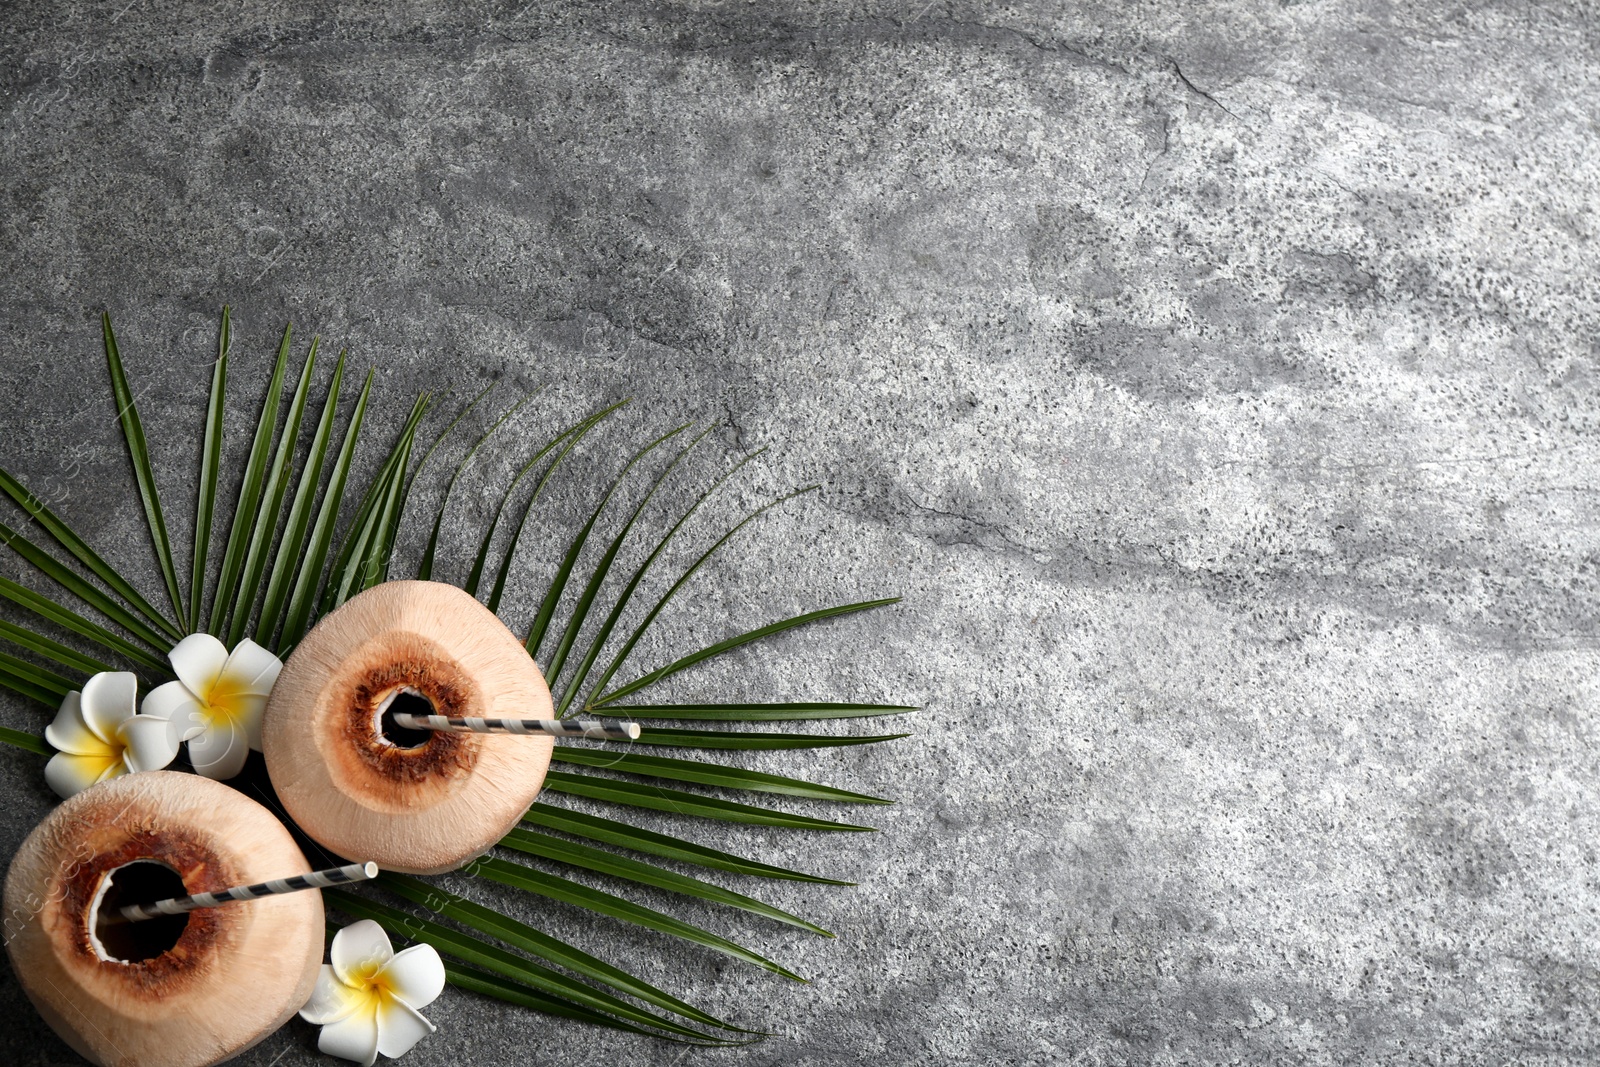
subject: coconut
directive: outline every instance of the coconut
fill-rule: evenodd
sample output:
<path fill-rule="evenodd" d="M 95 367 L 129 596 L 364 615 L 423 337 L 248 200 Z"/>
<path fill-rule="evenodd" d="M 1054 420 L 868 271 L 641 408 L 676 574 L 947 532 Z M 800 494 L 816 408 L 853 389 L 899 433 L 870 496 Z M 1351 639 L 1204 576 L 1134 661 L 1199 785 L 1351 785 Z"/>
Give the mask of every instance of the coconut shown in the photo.
<path fill-rule="evenodd" d="M 292 652 L 274 686 L 263 717 L 262 749 L 273 785 L 289 815 L 309 835 L 333 853 L 405 873 L 436 874 L 451 870 L 484 853 L 518 822 L 541 788 L 554 746 L 552 737 L 409 730 L 394 725 L 394 712 L 500 718 L 550 718 L 552 702 L 543 674 L 514 635 L 481 603 L 457 587 L 427 581 L 394 581 L 364 591 L 321 620 Z"/>
<path fill-rule="evenodd" d="M 277 1029 L 307 1002 L 315 985 L 324 949 L 324 912 L 317 890 L 256 899 L 138 923 L 117 922 L 117 911 L 125 905 L 217 890 L 305 872 L 308 863 L 287 831 L 267 809 L 227 786 L 193 774 L 153 771 L 122 776 L 93 786 L 60 804 L 27 838 L 11 862 L 4 889 L 6 945 L 18 981 L 45 1021 L 73 1049 L 94 1064 L 122 1067 L 201 1067 L 227 1060 Z"/>

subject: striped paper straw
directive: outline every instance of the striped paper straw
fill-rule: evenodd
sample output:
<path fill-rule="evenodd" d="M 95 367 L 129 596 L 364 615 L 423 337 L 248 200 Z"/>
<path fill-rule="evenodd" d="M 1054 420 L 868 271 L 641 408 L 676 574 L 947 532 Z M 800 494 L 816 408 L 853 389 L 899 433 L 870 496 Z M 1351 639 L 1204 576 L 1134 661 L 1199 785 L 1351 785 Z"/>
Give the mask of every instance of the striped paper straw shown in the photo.
<path fill-rule="evenodd" d="M 611 719 L 575 718 L 560 720 L 485 718 L 435 715 L 419 715 L 398 712 L 393 714 L 393 721 L 401 728 L 463 732 L 529 734 L 608 740 L 636 740 L 640 735 L 641 728 L 637 722 Z"/>
<path fill-rule="evenodd" d="M 120 910 L 119 915 L 128 922 L 137 922 L 165 915 L 176 915 L 233 902 L 257 899 L 261 897 L 366 880 L 378 876 L 378 866 L 373 861 L 348 865 L 219 891 L 163 900 L 149 904 L 124 906 Z"/>

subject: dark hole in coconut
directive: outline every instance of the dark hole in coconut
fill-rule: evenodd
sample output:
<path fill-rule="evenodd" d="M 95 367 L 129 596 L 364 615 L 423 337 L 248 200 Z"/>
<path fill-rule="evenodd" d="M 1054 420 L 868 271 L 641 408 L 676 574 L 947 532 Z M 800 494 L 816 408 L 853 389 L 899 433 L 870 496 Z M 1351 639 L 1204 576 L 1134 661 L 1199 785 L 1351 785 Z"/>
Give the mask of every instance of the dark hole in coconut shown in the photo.
<path fill-rule="evenodd" d="M 171 949 L 183 934 L 189 922 L 189 914 L 158 917 L 136 922 L 124 921 L 119 914 L 121 907 L 133 904 L 144 904 L 189 895 L 178 872 L 158 861 L 145 860 L 129 863 L 107 874 L 108 883 L 93 921 L 93 932 L 105 956 L 130 963 L 152 959 Z"/>
<path fill-rule="evenodd" d="M 420 747 L 433 738 L 434 731 L 404 727 L 397 724 L 393 716 L 399 713 L 421 716 L 437 714 L 436 709 L 429 699 L 417 692 L 407 689 L 398 692 L 390 699 L 380 717 L 379 730 L 381 735 L 397 747 L 410 749 Z"/>

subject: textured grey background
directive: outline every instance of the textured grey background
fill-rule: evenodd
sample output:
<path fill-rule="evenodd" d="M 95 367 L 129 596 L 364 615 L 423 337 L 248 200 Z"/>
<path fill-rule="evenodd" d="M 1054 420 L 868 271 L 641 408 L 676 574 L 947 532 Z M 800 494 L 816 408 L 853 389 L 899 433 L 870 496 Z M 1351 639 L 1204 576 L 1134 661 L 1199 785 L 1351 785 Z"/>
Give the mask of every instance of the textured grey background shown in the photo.
<path fill-rule="evenodd" d="M 321 4 L 167 5 L 10 3 L 0 18 L 0 387 L 7 399 L 2 461 L 51 490 L 108 555 L 154 580 L 107 394 L 95 315 L 116 315 L 181 542 L 217 308 L 238 308 L 235 429 L 258 400 L 275 334 L 287 320 L 375 367 L 388 411 L 426 384 L 552 386 L 466 479 L 447 539 L 458 557 L 513 460 L 553 422 L 625 393 L 641 398 L 615 443 L 682 417 L 724 421 L 697 479 L 748 447 L 771 446 L 722 511 L 813 480 L 822 491 L 772 516 L 700 582 L 645 658 L 833 600 L 903 592 L 903 606 L 792 638 L 685 681 L 679 695 L 892 699 L 924 704 L 914 738 L 878 748 L 749 761 L 897 797 L 870 839 L 704 831 L 861 884 L 857 889 L 758 887 L 839 933 L 834 942 L 680 906 L 816 978 L 809 988 L 559 911 L 550 925 L 745 1023 L 777 1020 L 778 1037 L 749 1051 L 699 1052 L 543 1019 L 449 992 L 427 1012 L 442 1026 L 408 1063 L 1573 1063 L 1600 1052 L 1596 858 L 1597 350 L 1596 215 L 1600 32 L 1589 4 L 1437 2 L 1026 3 L 372 4 L 329 15 Z M 598 446 L 529 538 L 519 611 L 605 468 Z M 8 852 L 50 805 L 33 756 L 0 753 Z M 18 1067 L 72 1059 L 28 1011 L 11 1011 L 0 1049 Z M 240 1062 L 313 1063 L 314 1030 L 295 1022 Z M 42 712 L 5 698 L 0 721 L 39 728 Z"/>

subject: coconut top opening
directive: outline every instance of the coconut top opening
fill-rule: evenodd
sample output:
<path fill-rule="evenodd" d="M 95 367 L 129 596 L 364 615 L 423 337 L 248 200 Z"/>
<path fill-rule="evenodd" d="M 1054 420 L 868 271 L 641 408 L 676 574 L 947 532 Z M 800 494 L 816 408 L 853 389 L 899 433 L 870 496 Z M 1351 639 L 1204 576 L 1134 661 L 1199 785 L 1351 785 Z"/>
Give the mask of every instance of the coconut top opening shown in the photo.
<path fill-rule="evenodd" d="M 421 692 L 411 687 L 401 687 L 386 697 L 379 703 L 377 731 L 380 739 L 403 749 L 411 749 L 423 746 L 435 736 L 435 731 L 403 727 L 397 724 L 394 717 L 398 713 L 422 716 L 438 714 L 437 709 L 431 700 Z"/>
<path fill-rule="evenodd" d="M 120 908 L 133 904 L 146 904 L 165 899 L 185 896 L 188 891 L 178 871 L 155 859 L 140 859 L 119 866 L 104 874 L 91 906 L 88 937 L 100 960 L 132 964 L 156 958 L 174 947 L 187 928 L 190 920 L 190 914 L 162 916 L 138 922 L 127 922 L 120 917 Z"/>

